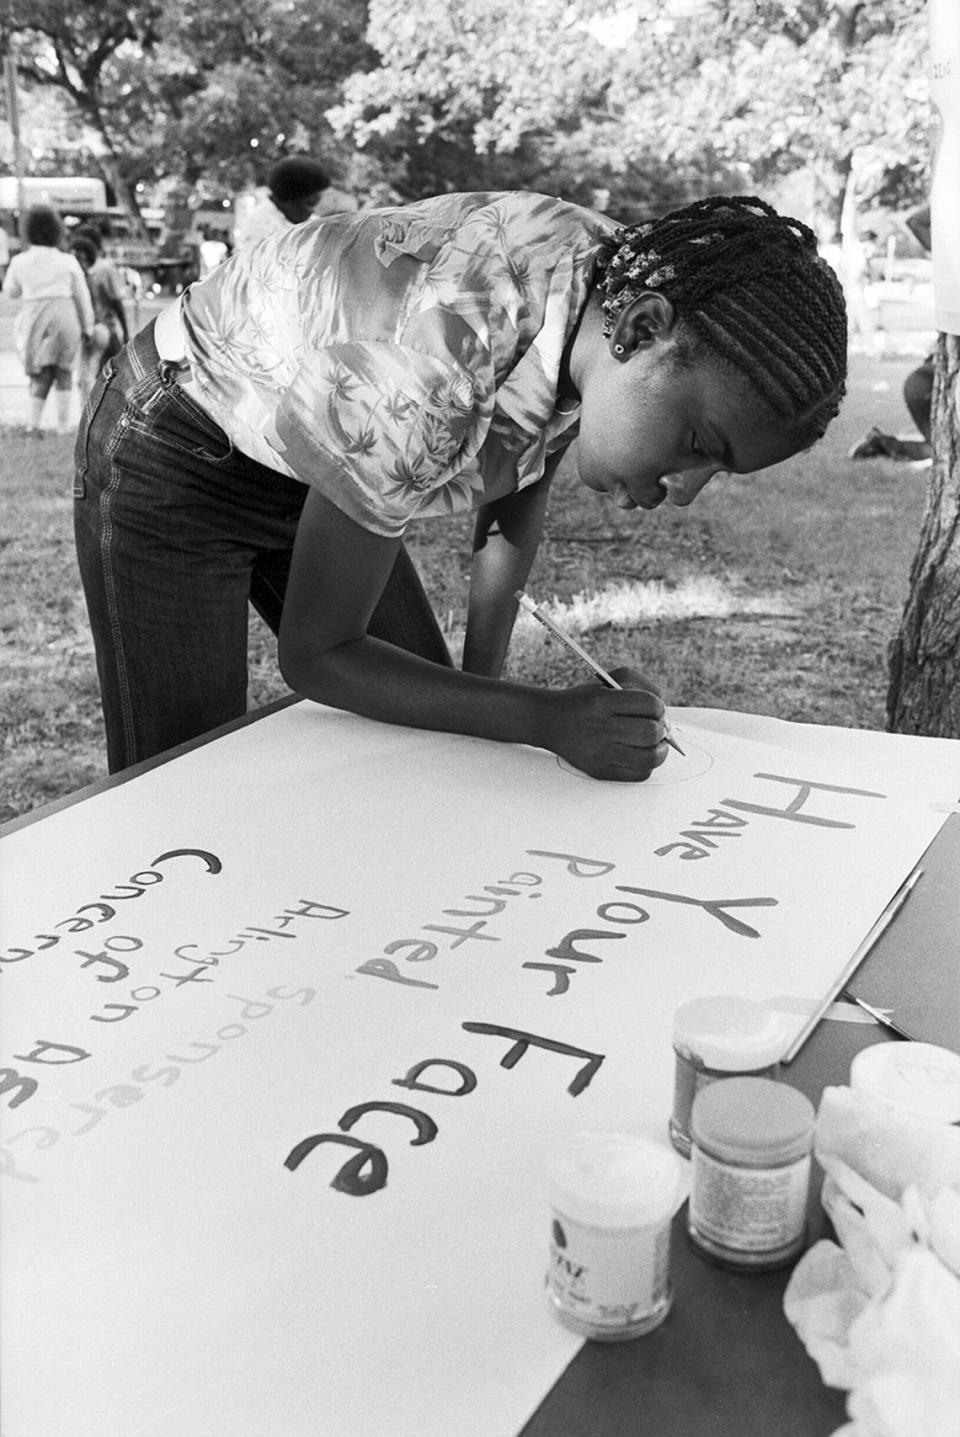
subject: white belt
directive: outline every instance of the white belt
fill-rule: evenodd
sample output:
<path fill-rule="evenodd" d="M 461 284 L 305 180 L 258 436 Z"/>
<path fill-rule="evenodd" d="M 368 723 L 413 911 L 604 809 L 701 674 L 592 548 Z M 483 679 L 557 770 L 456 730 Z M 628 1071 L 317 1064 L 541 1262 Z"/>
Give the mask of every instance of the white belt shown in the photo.
<path fill-rule="evenodd" d="M 174 366 L 173 372 L 168 371 L 168 376 L 206 412 L 210 412 L 188 360 L 182 317 L 182 294 L 156 317 L 154 329 L 154 342 L 160 359 Z"/>
<path fill-rule="evenodd" d="M 186 346 L 181 315 L 182 295 L 171 304 L 159 313 L 155 323 L 154 340 L 159 357 L 176 364 L 186 363 Z"/>

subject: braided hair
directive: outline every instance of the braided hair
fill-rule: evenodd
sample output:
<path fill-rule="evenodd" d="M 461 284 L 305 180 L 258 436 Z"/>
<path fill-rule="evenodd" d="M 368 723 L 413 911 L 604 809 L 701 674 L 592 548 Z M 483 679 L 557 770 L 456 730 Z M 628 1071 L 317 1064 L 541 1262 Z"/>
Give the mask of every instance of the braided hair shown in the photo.
<path fill-rule="evenodd" d="M 833 271 L 818 254 L 815 234 L 799 221 L 779 215 L 770 205 L 753 196 L 709 197 L 655 219 L 621 228 L 601 240 L 594 277 L 603 296 L 604 332 L 609 336 L 623 308 L 645 290 L 658 290 L 672 302 L 683 330 L 741 373 L 776 413 L 789 418 L 810 441 L 822 435 L 837 412 L 844 393 L 847 358 L 847 322 L 843 291 Z"/>

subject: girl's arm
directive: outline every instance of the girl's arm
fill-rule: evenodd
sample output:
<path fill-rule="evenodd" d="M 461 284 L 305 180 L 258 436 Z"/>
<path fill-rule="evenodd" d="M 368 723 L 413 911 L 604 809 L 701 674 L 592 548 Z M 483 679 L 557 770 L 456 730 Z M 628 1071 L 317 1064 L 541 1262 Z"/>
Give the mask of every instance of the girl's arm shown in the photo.
<path fill-rule="evenodd" d="M 119 297 L 109 297 L 107 302 L 112 313 L 116 315 L 120 328 L 124 344 L 127 343 L 129 336 L 128 324 L 124 305 L 122 301 Z"/>
<path fill-rule="evenodd" d="M 112 313 L 116 315 L 121 331 L 124 344 L 128 341 L 129 333 L 125 307 L 119 285 L 119 277 L 117 272 L 112 266 L 105 277 L 104 295 L 108 306 Z"/>
<path fill-rule="evenodd" d="M 80 321 L 81 329 L 85 338 L 90 336 L 94 329 L 95 319 L 87 281 L 78 261 L 74 260 L 74 264 L 70 272 L 70 279 L 74 301 Z"/>
<path fill-rule="evenodd" d="M 296 538 L 279 637 L 279 663 L 286 682 L 305 697 L 378 720 L 547 748 L 593 776 L 624 780 L 644 779 L 665 758 L 661 700 L 648 690 L 611 690 L 592 682 L 568 690 L 546 690 L 456 670 L 430 662 L 367 635 L 366 628 L 392 567 L 400 542 L 367 533 L 318 492 L 311 490 L 305 503 Z"/>
<path fill-rule="evenodd" d="M 524 587 L 539 545 L 551 482 L 562 455 L 551 456 L 544 476 L 538 483 L 483 506 L 478 512 L 475 527 L 467 625 L 463 657 L 464 671 L 498 677 L 505 660 L 517 610 L 515 592 Z"/>

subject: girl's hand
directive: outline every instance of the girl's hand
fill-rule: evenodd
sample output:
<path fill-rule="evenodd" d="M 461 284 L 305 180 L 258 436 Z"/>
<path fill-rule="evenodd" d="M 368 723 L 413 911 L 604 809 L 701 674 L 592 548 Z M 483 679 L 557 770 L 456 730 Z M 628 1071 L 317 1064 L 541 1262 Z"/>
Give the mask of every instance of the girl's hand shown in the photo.
<path fill-rule="evenodd" d="M 612 670 L 612 676 L 623 686 L 619 692 L 596 682 L 550 693 L 548 728 L 542 740 L 543 745 L 592 777 L 609 780 L 641 782 L 665 760 L 668 752 L 663 725 L 664 706 L 654 686 L 631 668 Z"/>
<path fill-rule="evenodd" d="M 427 660 L 367 634 L 367 627 L 392 570 L 400 541 L 369 534 L 315 489 L 307 495 L 299 525 L 279 633 L 280 669 L 291 688 L 308 698 L 385 722 L 545 747 L 593 777 L 641 782 L 666 758 L 662 703 L 653 686 L 633 669 L 621 668 L 612 674 L 625 688 L 615 691 L 595 681 L 567 690 L 550 690 L 450 668 Z"/>
<path fill-rule="evenodd" d="M 662 694 L 659 686 L 645 675 L 633 668 L 625 665 L 609 670 L 610 674 L 622 688 L 645 690 L 661 698 Z"/>

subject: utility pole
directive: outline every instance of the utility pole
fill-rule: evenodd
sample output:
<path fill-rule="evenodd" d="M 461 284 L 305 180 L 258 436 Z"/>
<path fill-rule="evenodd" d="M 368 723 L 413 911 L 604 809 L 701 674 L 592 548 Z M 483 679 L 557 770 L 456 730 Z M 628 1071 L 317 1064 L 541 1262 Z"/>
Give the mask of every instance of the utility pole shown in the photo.
<path fill-rule="evenodd" d="M 18 228 L 22 232 L 24 209 L 24 154 L 20 123 L 19 98 L 14 43 L 11 35 L 3 62 L 8 121 L 10 125 L 13 142 L 14 173 L 16 181 L 18 220 Z"/>

